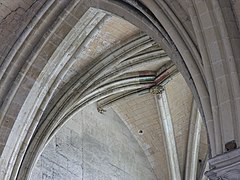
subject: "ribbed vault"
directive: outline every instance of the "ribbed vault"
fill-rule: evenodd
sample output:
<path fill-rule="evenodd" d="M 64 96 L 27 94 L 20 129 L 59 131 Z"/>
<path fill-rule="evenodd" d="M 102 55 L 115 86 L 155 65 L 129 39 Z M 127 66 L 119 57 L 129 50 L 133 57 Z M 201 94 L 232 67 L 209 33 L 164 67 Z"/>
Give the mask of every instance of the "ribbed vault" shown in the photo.
<path fill-rule="evenodd" d="M 96 103 L 99 113 L 103 113 L 111 107 L 115 110 L 128 127 L 144 151 L 158 179 L 164 178 L 175 179 L 202 176 L 207 167 L 205 159 L 211 158 L 237 148 L 239 144 L 240 93 L 239 78 L 239 43 L 238 2 L 214 0 L 210 2 L 189 0 L 188 2 L 158 0 L 140 1 L 127 0 L 119 1 L 97 0 L 85 1 L 51 0 L 47 1 L 41 0 L 33 3 L 14 0 L 18 5 L 4 1 L 0 4 L 3 10 L 1 14 L 1 37 L 3 44 L 0 48 L 1 53 L 0 80 L 0 103 L 1 107 L 0 120 L 0 147 L 1 161 L 0 166 L 2 179 L 27 179 L 37 159 L 48 142 L 67 121 L 89 104 Z M 209 157 L 206 157 L 207 143 L 209 147 Z M 222 176 L 215 173 L 210 176 Z M 148 129 L 148 125 L 155 129 Z M 14 36 L 9 35 L 15 31 Z M 127 111 L 132 107 L 133 111 Z"/>
<path fill-rule="evenodd" d="M 64 21 L 65 26 L 58 29 L 57 26 L 55 31 L 61 34 L 49 33 L 45 37 L 48 41 L 43 42 L 42 46 L 33 54 L 29 65 L 24 68 L 24 71 L 18 82 L 18 89 L 11 93 L 12 102 L 17 101 L 19 106 L 19 100 L 14 99 L 18 93 L 22 93 L 23 89 L 26 95 L 26 99 L 15 121 L 19 124 L 10 136 L 11 142 L 15 146 L 15 150 L 21 148 L 24 153 L 21 153 L 16 156 L 7 157 L 16 162 L 14 166 L 6 166 L 6 168 L 12 168 L 15 173 L 6 175 L 12 178 L 16 177 L 22 179 L 27 178 L 37 158 L 47 143 L 51 138 L 64 123 L 77 112 L 89 104 L 98 102 L 98 111 L 102 113 L 120 101 L 129 104 L 127 100 L 142 94 L 147 97 L 151 87 L 156 86 L 165 86 L 172 77 L 178 72 L 175 66 L 167 55 L 164 50 L 149 37 L 134 26 L 120 18 L 100 10 L 90 8 L 79 20 L 75 20 L 74 26 L 66 32 L 63 30 L 70 25 L 68 21 Z M 155 124 L 156 140 L 152 144 L 145 147 L 148 142 L 141 142 L 137 135 L 136 137 L 146 154 L 150 154 L 149 159 L 158 179 L 167 179 L 171 177 L 170 172 L 167 168 L 167 157 L 164 146 L 164 137 L 160 135 L 161 133 L 160 119 L 157 112 L 153 96 L 151 100 L 145 100 L 154 103 L 151 105 L 142 107 L 147 114 L 151 114 L 154 120 L 149 119 L 149 115 L 145 117 L 143 113 L 140 118 L 145 118 L 148 125 Z M 121 117 L 126 124 L 134 120 L 134 116 L 130 119 L 126 119 L 118 109 Z M 13 108 L 12 104 L 6 104 L 5 109 Z M 181 167 L 184 168 L 184 162 L 180 157 Z M 62 32 L 67 34 L 61 41 Z M 35 74 L 36 82 L 33 81 L 32 73 Z M 185 128 L 185 135 L 188 131 L 187 124 Z M 180 154 L 186 152 L 180 148 Z M 156 154 L 154 148 L 160 149 Z M 27 89 L 26 85 L 30 86 L 33 83 L 31 88 Z M 152 136 L 148 133 L 146 139 Z M 16 142 L 25 142 L 22 145 Z M 186 149 L 186 144 L 181 147 Z M 188 115 L 183 119 L 189 119 Z M 182 177 L 185 171 L 182 169 Z M 137 134 L 133 130 L 132 134 Z M 16 134 L 19 138 L 15 139 Z M 191 97 L 190 93 L 187 97 Z M 144 101 L 140 101 L 144 105 Z M 25 92 L 29 90 L 28 94 Z"/>
<path fill-rule="evenodd" d="M 149 93 L 149 89 L 153 86 L 158 85 L 164 86 L 177 72 L 176 68 L 172 63 L 165 53 L 151 38 L 140 32 L 135 27 L 120 19 L 104 12 L 94 9 L 89 9 L 65 38 L 63 42 L 59 45 L 51 56 L 40 75 L 38 81 L 39 87 L 35 84 L 31 92 L 31 99 L 29 103 L 33 102 L 31 111 L 29 113 L 39 106 L 44 114 L 35 116 L 36 128 L 31 144 L 26 149 L 26 160 L 23 165 L 31 167 L 33 163 L 47 142 L 68 119 L 88 104 L 98 101 L 98 109 L 100 113 L 104 113 L 106 107 L 115 104 L 118 100 L 128 99 L 132 96 L 139 94 Z M 148 100 L 142 101 L 142 108 L 145 113 L 139 118 L 146 119 L 146 123 L 148 127 L 153 123 L 156 132 L 155 141 L 146 147 L 143 146 L 149 143 L 149 139 L 145 142 L 140 142 L 146 154 L 150 154 L 149 159 L 156 174 L 159 179 L 171 179 L 170 170 L 168 170 L 167 157 L 164 146 L 164 135 L 160 136 L 158 131 L 162 131 L 156 105 L 153 96 Z M 177 121 L 182 123 L 183 127 L 181 131 L 185 136 L 178 135 L 179 127 L 177 122 L 175 126 L 176 138 L 176 142 L 182 145 L 178 148 L 178 158 L 181 163 L 181 173 L 183 178 L 185 172 L 184 167 L 186 157 L 182 157 L 187 151 L 187 139 L 189 122 L 184 124 L 184 121 L 189 120 L 190 112 L 189 107 L 180 120 L 181 115 L 177 114 L 177 117 L 172 117 Z M 129 33 L 124 33 L 125 39 L 120 32 L 112 32 L 108 34 L 105 33 L 112 28 L 120 29 L 124 28 L 128 29 Z M 185 105 L 192 106 L 191 94 L 189 91 L 186 98 L 190 98 Z M 146 134 L 146 139 L 152 138 L 151 129 Z M 25 177 L 29 171 L 23 171 L 20 176 Z M 43 98 L 41 104 L 35 103 L 40 100 L 39 96 Z M 152 105 L 146 106 L 144 102 L 152 102 Z M 125 122 L 134 120 L 122 118 Z M 175 114 L 175 107 L 174 105 L 172 114 Z M 155 123 L 152 120 L 148 118 L 153 116 Z M 184 98 L 178 101 L 184 103 Z M 34 102 L 32 97 L 37 97 Z M 48 90 L 49 94 L 44 95 Z M 130 104 L 127 101 L 123 104 Z M 121 37 L 121 42 L 117 39 Z M 181 80 L 181 85 L 185 80 Z M 177 111 L 181 111 L 180 106 Z M 135 125 L 135 130 L 139 127 Z M 178 138 L 185 139 L 180 141 Z M 132 108 L 125 105 L 123 105 L 128 108 Z M 118 22 L 118 24 L 111 23 Z M 29 151 L 33 153 L 27 153 Z"/>

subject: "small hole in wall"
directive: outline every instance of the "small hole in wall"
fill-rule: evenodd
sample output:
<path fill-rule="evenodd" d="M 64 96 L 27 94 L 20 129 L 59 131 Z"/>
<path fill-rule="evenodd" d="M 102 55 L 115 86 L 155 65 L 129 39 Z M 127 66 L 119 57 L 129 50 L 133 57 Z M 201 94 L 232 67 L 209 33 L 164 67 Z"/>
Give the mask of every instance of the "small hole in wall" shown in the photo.
<path fill-rule="evenodd" d="M 143 130 L 139 130 L 138 132 L 140 135 L 143 134 Z"/>
<path fill-rule="evenodd" d="M 231 151 L 237 148 L 237 145 L 235 140 L 233 140 L 231 141 L 226 143 L 225 146 L 225 147 L 227 151 Z"/>

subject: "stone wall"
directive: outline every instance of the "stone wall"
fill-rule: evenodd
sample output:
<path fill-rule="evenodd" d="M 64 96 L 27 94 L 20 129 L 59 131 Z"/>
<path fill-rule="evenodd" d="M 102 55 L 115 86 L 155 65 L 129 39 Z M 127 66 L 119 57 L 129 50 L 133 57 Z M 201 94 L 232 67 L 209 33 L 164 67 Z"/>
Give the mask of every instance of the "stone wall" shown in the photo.
<path fill-rule="evenodd" d="M 101 179 L 99 180 L 109 179 L 134 180 L 132 179 L 143 180 L 151 180 L 156 178 L 148 161 L 144 153 L 125 125 L 114 111 L 110 109 L 103 114 L 99 114 L 96 109 L 96 105 L 95 104 L 85 108 L 83 111 L 79 112 L 62 128 L 59 131 L 51 140 L 44 150 L 36 164 L 33 170 L 31 180 L 55 179 L 59 180 L 74 179 Z"/>

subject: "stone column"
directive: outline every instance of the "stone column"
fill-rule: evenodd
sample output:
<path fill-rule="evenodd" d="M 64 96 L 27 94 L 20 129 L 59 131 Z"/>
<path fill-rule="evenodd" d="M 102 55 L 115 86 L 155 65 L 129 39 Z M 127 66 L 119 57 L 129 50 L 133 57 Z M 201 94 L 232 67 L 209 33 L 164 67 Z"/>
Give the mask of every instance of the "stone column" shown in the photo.
<path fill-rule="evenodd" d="M 198 154 L 199 150 L 199 146 L 201 131 L 201 127 L 202 121 L 201 116 L 196 106 L 195 100 L 194 102 L 193 100 L 192 107 L 190 123 L 190 126 L 188 138 L 188 148 L 187 153 L 186 166 L 185 179 L 188 180 L 192 179 L 196 179 L 197 175 Z"/>
<path fill-rule="evenodd" d="M 172 180 L 181 180 L 181 177 L 179 165 L 177 152 L 175 138 L 174 133 L 171 116 L 170 112 L 167 98 L 165 90 L 160 86 L 155 86 L 149 91 L 155 96 L 156 104 L 157 104 L 160 123 L 161 124 L 164 136 L 165 146 L 168 161 L 168 165 L 170 169 L 170 173 L 171 177 Z"/>

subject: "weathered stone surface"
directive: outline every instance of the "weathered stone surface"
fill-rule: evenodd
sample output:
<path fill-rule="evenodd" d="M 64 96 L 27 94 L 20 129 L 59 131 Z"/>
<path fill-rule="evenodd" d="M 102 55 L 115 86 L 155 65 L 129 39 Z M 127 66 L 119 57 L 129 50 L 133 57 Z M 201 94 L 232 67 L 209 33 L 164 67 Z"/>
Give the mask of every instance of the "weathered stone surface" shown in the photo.
<path fill-rule="evenodd" d="M 132 0 L 124 1 L 116 1 L 94 0 L 89 1 L 49 0 L 1 0 L 0 5 L 0 97 L 0 132 L 1 136 L 0 140 L 0 178 L 9 180 L 14 168 L 18 167 L 29 168 L 21 166 L 23 149 L 28 147 L 27 142 L 32 142 L 31 133 L 38 122 L 34 117 L 42 113 L 48 113 L 47 107 L 53 102 L 50 96 L 53 94 L 57 96 L 58 90 L 71 81 L 73 75 L 88 73 L 89 61 L 96 63 L 99 56 L 113 45 L 118 45 L 120 41 L 141 30 L 161 45 L 183 75 L 192 92 L 206 124 L 209 141 L 206 142 L 207 137 L 204 130 L 201 134 L 200 156 L 203 160 L 208 144 L 211 156 L 223 155 L 226 150 L 224 145 L 230 141 L 234 140 L 239 148 L 240 140 L 240 83 L 239 79 L 240 65 L 240 38 L 239 27 L 240 3 L 236 0 L 213 0 L 209 1 L 193 0 L 184 1 L 180 0 L 172 1 L 168 0 L 136 1 Z M 32 88 L 35 92 L 44 87 L 34 88 L 39 85 L 37 80 L 40 74 L 44 74 L 43 68 L 48 64 L 53 54 L 70 31 L 89 7 L 100 8 L 119 16 L 118 18 L 107 12 L 106 16 L 113 16 L 105 22 L 101 33 L 91 34 L 89 48 L 83 48 L 85 52 L 79 51 L 77 56 L 73 56 L 73 61 L 81 57 L 79 62 L 71 62 L 66 59 L 65 64 L 61 64 L 63 58 L 57 58 L 55 63 L 63 66 L 74 65 L 64 69 L 51 67 L 48 76 L 62 76 L 57 79 L 52 78 L 52 84 L 46 84 L 46 91 L 40 95 L 36 93 L 31 97 L 35 103 L 27 106 L 27 98 Z M 145 129 L 139 136 L 139 142 L 149 141 L 152 143 L 142 143 L 142 147 L 150 162 L 157 167 L 161 166 L 159 159 L 164 161 L 165 157 L 164 150 L 158 147 L 161 143 L 155 140 L 162 136 L 160 129 L 154 121 L 156 113 L 150 98 L 142 102 L 131 102 L 124 104 L 127 108 L 121 110 L 124 117 L 129 112 L 133 114 L 129 118 L 134 123 L 128 126 L 133 133 L 138 134 L 139 130 Z M 90 143 L 86 146 L 94 152 L 98 148 L 105 152 L 105 145 L 95 146 L 104 140 L 108 143 L 107 147 L 118 147 L 123 151 L 122 142 L 114 141 L 110 138 L 105 139 L 100 136 L 102 131 L 106 131 L 106 127 L 96 132 L 96 124 L 86 123 L 84 127 L 88 128 L 88 136 L 81 131 L 81 136 L 87 138 Z M 185 148 L 180 144 L 186 144 L 187 114 L 184 110 L 189 109 L 189 105 L 178 105 L 175 126 L 181 161 L 185 159 Z M 72 153 L 84 148 L 76 138 L 77 133 L 70 133 L 65 140 L 70 143 L 71 147 L 66 146 L 61 139 L 55 139 L 59 147 L 52 146 L 50 149 L 57 151 L 60 157 L 73 159 L 71 155 L 65 157 L 63 151 L 68 151 Z M 64 178 L 68 172 L 49 174 L 45 172 L 38 175 L 44 178 Z M 145 70 L 145 64 L 140 68 L 133 69 L 134 71 Z M 123 20 L 124 18 L 136 26 L 129 26 L 128 22 Z M 108 136 L 116 138 L 115 134 L 109 132 Z M 26 111 L 33 108 L 37 107 L 35 112 Z M 132 104 L 142 104 L 137 107 L 131 107 Z M 122 23 L 124 28 L 115 28 Z M 107 63 L 101 63 L 101 67 L 106 67 Z M 141 106 L 148 106 L 150 110 L 146 110 Z M 61 101 L 61 95 L 54 100 Z M 54 74 L 55 69 L 62 74 Z M 92 36 L 97 40 L 98 45 L 94 42 Z M 112 71 L 116 67 L 111 67 L 108 71 Z M 172 101 L 178 103 L 178 97 Z M 128 156 L 123 156 L 122 159 L 128 159 Z M 114 160 L 118 163 L 118 155 Z M 106 177 L 103 172 L 100 177 Z M 144 119 L 150 120 L 146 124 Z M 143 135 L 148 134 L 149 139 Z M 112 55 L 112 59 L 118 59 Z M 23 157 L 29 157 L 25 153 Z M 134 144 L 130 146 L 137 148 Z M 93 141 L 92 137 L 96 137 Z"/>
<path fill-rule="evenodd" d="M 150 180 L 157 179 L 143 151 L 125 125 L 113 111 L 109 110 L 103 115 L 98 113 L 95 104 L 92 105 L 87 107 L 82 111 L 77 113 L 51 140 L 42 153 L 37 162 L 32 173 L 31 180 L 56 179 L 56 180 L 63 179 L 98 179 L 100 180 L 109 179 Z"/>

